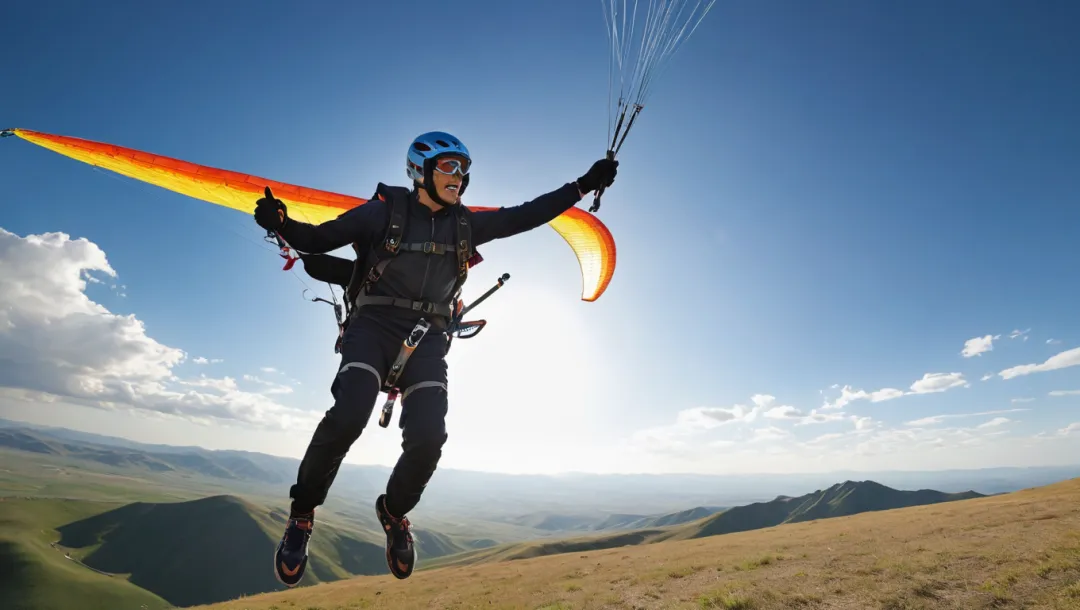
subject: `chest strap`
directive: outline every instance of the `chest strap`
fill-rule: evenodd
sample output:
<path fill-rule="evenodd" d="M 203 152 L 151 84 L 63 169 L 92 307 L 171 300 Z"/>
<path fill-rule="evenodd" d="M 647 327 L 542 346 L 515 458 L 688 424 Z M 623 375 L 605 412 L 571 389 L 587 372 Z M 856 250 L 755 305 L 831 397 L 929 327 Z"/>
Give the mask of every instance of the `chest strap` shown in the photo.
<path fill-rule="evenodd" d="M 402 243 L 399 247 L 399 251 L 418 252 L 428 254 L 443 255 L 449 253 L 455 253 L 457 250 L 454 244 L 447 244 L 431 242 L 422 242 L 420 243 Z"/>

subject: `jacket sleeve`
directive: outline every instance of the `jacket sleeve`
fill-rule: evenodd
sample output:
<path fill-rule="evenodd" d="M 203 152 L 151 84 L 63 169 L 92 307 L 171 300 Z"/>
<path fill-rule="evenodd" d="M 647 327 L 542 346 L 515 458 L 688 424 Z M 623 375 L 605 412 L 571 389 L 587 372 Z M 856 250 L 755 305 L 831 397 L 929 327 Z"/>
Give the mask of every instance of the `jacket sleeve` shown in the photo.
<path fill-rule="evenodd" d="M 336 218 L 317 225 L 303 222 L 290 217 L 279 233 L 292 247 L 304 253 L 313 254 L 323 254 L 355 242 L 370 242 L 373 236 L 381 232 L 387 222 L 385 205 L 380 200 L 373 200 L 346 211 Z"/>
<path fill-rule="evenodd" d="M 476 212 L 472 216 L 472 237 L 474 244 L 479 245 L 493 240 L 507 237 L 536 228 L 552 220 L 576 204 L 582 198 L 575 183 L 567 183 L 558 189 L 516 206 Z"/>
<path fill-rule="evenodd" d="M 346 287 L 351 279 L 354 266 L 354 261 L 326 254 L 309 254 L 303 256 L 302 260 L 305 270 L 309 276 L 316 280 Z"/>

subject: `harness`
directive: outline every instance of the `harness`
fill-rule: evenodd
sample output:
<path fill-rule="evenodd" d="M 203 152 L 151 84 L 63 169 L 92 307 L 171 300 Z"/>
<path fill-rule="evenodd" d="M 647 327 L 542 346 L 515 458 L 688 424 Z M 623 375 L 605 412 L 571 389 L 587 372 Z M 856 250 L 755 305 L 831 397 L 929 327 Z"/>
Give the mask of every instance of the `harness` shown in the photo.
<path fill-rule="evenodd" d="M 471 240 L 471 225 L 468 208 L 460 204 L 453 207 L 455 222 L 455 243 L 450 244 L 431 242 L 403 242 L 408 216 L 408 205 L 411 192 L 408 188 L 388 186 L 380 182 L 377 187 L 375 197 L 387 204 L 389 220 L 384 238 L 379 246 L 372 246 L 365 257 L 362 267 L 354 270 L 354 276 L 348 287 L 348 300 L 357 307 L 368 305 L 391 305 L 426 314 L 440 316 L 450 320 L 453 316 L 469 269 L 483 260 L 479 253 L 473 251 Z M 400 252 L 417 252 L 440 256 L 452 253 L 456 254 L 458 272 L 449 303 L 437 303 L 400 298 L 370 295 L 370 290 L 383 274 L 387 266 Z"/>

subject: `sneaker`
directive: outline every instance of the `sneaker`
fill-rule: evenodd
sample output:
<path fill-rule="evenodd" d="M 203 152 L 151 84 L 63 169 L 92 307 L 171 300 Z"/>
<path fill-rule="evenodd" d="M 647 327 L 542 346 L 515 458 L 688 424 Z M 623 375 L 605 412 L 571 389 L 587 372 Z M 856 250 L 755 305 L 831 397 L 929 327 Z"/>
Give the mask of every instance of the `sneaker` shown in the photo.
<path fill-rule="evenodd" d="M 385 508 L 385 494 L 379 496 L 376 502 L 376 510 L 377 516 L 382 524 L 386 535 L 386 558 L 389 569 L 394 576 L 400 579 L 409 578 L 416 564 L 416 552 L 409 522 L 406 517 L 398 518 L 393 517 Z"/>
<path fill-rule="evenodd" d="M 276 550 L 275 557 L 275 576 L 283 584 L 289 587 L 293 587 L 297 585 L 303 576 L 308 560 L 307 546 L 313 529 L 313 518 L 293 517 L 288 520 L 285 532 Z"/>

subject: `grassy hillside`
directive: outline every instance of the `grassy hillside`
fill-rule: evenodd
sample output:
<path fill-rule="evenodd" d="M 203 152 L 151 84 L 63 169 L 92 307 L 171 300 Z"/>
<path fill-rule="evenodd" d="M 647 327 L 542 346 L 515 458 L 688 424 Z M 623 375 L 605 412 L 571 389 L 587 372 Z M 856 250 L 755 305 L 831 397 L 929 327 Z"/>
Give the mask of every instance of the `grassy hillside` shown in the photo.
<path fill-rule="evenodd" d="M 696 538 L 776 526 L 781 524 L 851 515 L 859 513 L 984 497 L 974 492 L 950 494 L 930 490 L 908 491 L 895 490 L 871 481 L 857 482 L 848 481 L 798 498 L 780 496 L 772 501 L 731 508 L 710 516 L 709 509 L 700 508 L 655 518 L 621 519 L 622 523 L 647 525 L 641 528 L 617 533 L 553 540 L 538 540 L 499 546 L 442 557 L 426 563 L 427 568 L 455 565 L 473 565 L 481 563 L 529 558 L 555 554 L 582 552 L 675 540 Z M 688 522 L 694 515 L 706 515 L 697 520 Z"/>
<path fill-rule="evenodd" d="M 86 565 L 104 572 L 130 574 L 130 582 L 151 591 L 173 604 L 183 606 L 234 598 L 239 596 L 284 589 L 273 577 L 271 558 L 287 516 L 231 496 L 214 496 L 193 501 L 169 503 L 133 503 L 55 528 L 60 535 L 59 545 L 72 550 Z M 381 530 L 360 533 L 343 529 L 331 522 L 317 522 L 311 548 L 313 556 L 305 586 L 355 576 L 387 573 Z M 418 546 L 427 557 L 462 551 L 452 539 L 436 533 L 417 532 Z"/>
<path fill-rule="evenodd" d="M 77 599 L 79 608 L 154 608 L 208 603 L 258 593 L 285 589 L 273 577 L 271 558 L 287 517 L 283 512 L 235 496 L 219 495 L 184 501 L 120 503 L 52 498 L 2 498 L 0 506 L 0 608 L 67 609 Z M 336 515 L 318 521 L 306 585 L 363 575 L 385 574 L 384 538 L 379 527 L 360 529 Z M 421 554 L 426 558 L 461 552 L 474 546 L 438 532 L 419 530 L 415 533 Z M 132 606 L 123 605 L 129 598 L 139 602 Z"/>
<path fill-rule="evenodd" d="M 1080 608 L 1080 479 L 1009 494 L 814 521 L 719 536 L 475 566 L 450 567 L 420 572 L 400 583 L 388 576 L 358 578 L 297 591 L 264 595 L 209 606 L 201 610 L 260 610 L 300 608 L 334 610 L 374 607 L 388 609 L 493 607 L 498 608 L 556 609 L 607 608 L 664 609 L 716 608 L 766 610 L 828 608 L 902 610 L 1018 608 L 1061 610 Z"/>
<path fill-rule="evenodd" d="M 113 509 L 117 504 L 81 501 L 19 499 L 0 499 L 0 608 L 7 610 L 103 610 L 140 609 L 155 610 L 170 607 L 166 600 L 129 582 L 125 577 L 101 575 L 66 557 L 64 551 L 50 545 L 57 537 L 54 528 Z"/>

